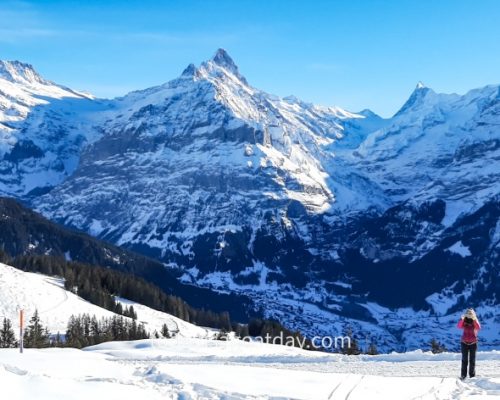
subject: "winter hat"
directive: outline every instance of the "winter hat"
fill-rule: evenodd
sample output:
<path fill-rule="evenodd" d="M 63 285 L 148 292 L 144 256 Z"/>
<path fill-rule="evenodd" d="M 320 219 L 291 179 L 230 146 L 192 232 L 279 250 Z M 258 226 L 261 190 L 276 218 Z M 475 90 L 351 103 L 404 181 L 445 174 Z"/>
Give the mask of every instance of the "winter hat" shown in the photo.
<path fill-rule="evenodd" d="M 468 308 L 466 311 L 465 316 L 468 318 L 475 319 L 476 317 L 475 311 L 471 308 Z"/>

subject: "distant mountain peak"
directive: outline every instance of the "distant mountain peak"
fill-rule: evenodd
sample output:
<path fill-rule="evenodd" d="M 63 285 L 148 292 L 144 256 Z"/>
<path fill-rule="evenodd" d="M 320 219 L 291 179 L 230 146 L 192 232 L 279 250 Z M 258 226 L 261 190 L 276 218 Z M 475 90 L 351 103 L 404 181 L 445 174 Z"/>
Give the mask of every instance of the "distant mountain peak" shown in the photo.
<path fill-rule="evenodd" d="M 202 63 L 200 67 L 197 69 L 190 65 L 185 70 L 181 76 L 194 76 L 200 78 L 211 76 L 221 76 L 220 73 L 232 75 L 236 77 L 247 86 L 248 84 L 244 76 L 241 75 L 237 65 L 229 55 L 226 50 L 219 48 L 211 59 Z"/>
<path fill-rule="evenodd" d="M 356 113 L 360 115 L 361 115 L 367 118 L 375 118 L 382 119 L 382 117 L 381 117 L 377 114 L 376 113 L 369 109 L 364 109 Z"/>
<path fill-rule="evenodd" d="M 231 57 L 229 55 L 225 49 L 219 48 L 216 52 L 214 56 L 212 57 L 211 61 L 217 65 L 230 71 L 236 74 L 238 73 L 238 68 Z"/>
<path fill-rule="evenodd" d="M 195 65 L 191 63 L 183 71 L 181 76 L 186 77 L 191 77 L 195 75 L 196 71 L 196 67 Z"/>
<path fill-rule="evenodd" d="M 51 83 L 41 77 L 31 64 L 24 63 L 19 61 L 4 61 L 0 60 L 0 77 L 14 83 L 29 84 L 49 84 Z"/>
<path fill-rule="evenodd" d="M 219 48 L 215 53 L 213 57 L 204 62 L 198 67 L 191 63 L 184 70 L 181 75 L 181 79 L 194 79 L 194 80 L 218 77 L 225 75 L 232 75 L 236 77 L 247 86 L 248 84 L 246 80 L 239 72 L 238 67 L 234 61 L 229 55 L 226 50 Z"/>
<path fill-rule="evenodd" d="M 398 112 L 393 116 L 395 117 L 400 115 L 422 104 L 429 93 L 434 93 L 433 90 L 426 86 L 420 81 L 419 81 L 416 86 L 414 90 L 408 99 Z"/>
<path fill-rule="evenodd" d="M 421 81 L 420 80 L 417 84 L 415 89 L 422 89 L 426 88 L 426 85 Z"/>

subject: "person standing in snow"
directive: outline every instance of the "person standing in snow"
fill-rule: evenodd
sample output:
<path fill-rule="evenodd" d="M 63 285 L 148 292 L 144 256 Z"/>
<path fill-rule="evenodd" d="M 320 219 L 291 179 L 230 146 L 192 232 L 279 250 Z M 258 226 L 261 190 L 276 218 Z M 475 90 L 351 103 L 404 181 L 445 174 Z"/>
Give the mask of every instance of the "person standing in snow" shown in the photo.
<path fill-rule="evenodd" d="M 475 377 L 475 366 L 477 346 L 477 334 L 481 327 L 474 310 L 470 307 L 461 317 L 457 327 L 464 330 L 461 339 L 462 362 L 461 367 L 461 380 L 465 379 L 467 375 L 467 369 L 469 366 L 469 377 Z"/>

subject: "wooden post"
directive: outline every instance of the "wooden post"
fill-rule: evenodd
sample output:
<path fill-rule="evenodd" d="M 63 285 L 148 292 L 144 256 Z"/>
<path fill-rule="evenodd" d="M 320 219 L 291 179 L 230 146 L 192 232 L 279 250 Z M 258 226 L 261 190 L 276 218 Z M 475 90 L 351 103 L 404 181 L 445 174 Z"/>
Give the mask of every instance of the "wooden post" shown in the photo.
<path fill-rule="evenodd" d="M 23 353 L 23 349 L 24 345 L 23 341 L 24 331 L 24 310 L 21 309 L 20 312 L 20 336 L 19 343 L 20 353 Z"/>

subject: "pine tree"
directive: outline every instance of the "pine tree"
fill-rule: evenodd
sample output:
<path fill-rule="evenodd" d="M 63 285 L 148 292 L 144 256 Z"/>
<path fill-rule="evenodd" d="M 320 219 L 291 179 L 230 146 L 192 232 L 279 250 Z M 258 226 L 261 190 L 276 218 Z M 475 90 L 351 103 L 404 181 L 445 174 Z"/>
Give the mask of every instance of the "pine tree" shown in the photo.
<path fill-rule="evenodd" d="M 233 330 L 235 331 L 236 337 L 241 338 L 239 339 L 245 338 L 249 336 L 249 328 L 247 324 L 235 324 L 235 326 L 233 326 Z"/>
<path fill-rule="evenodd" d="M 3 247 L 3 242 L 1 246 L 0 244 L 0 261 L 1 263 L 10 264 L 11 259 L 8 253 L 6 252 L 5 251 Z"/>
<path fill-rule="evenodd" d="M 371 355 L 375 355 L 379 354 L 375 343 L 373 342 L 371 342 L 367 350 L 366 354 Z"/>
<path fill-rule="evenodd" d="M 345 337 L 346 336 L 350 338 L 350 346 L 343 348 L 342 349 L 342 353 L 348 355 L 359 355 L 361 352 L 358 342 L 353 333 L 352 329 L 349 327 L 346 331 Z"/>
<path fill-rule="evenodd" d="M 99 337 L 101 336 L 101 330 L 97 319 L 95 315 L 93 315 L 90 322 L 90 335 L 93 339 L 94 337 L 94 341 Z"/>
<path fill-rule="evenodd" d="M 56 336 L 55 336 L 54 340 L 51 341 L 51 346 L 54 347 L 64 347 L 64 342 L 61 336 L 60 332 L 57 332 Z"/>
<path fill-rule="evenodd" d="M 168 339 L 172 337 L 167 325 L 168 324 L 163 324 L 161 330 L 161 334 L 163 337 Z"/>
<path fill-rule="evenodd" d="M 17 343 L 16 344 L 15 336 L 14 332 L 12 328 L 12 324 L 10 320 L 4 317 L 3 321 L 2 326 L 0 330 L 0 348 L 9 348 L 16 347 Z"/>
<path fill-rule="evenodd" d="M 132 320 L 132 322 L 131 323 L 127 321 L 128 333 L 128 340 L 136 340 L 140 338 L 139 332 L 139 328 L 137 324 L 136 320 Z"/>
<path fill-rule="evenodd" d="M 50 343 L 49 334 L 47 329 L 41 324 L 39 314 L 37 309 L 31 319 L 29 324 L 24 335 L 24 346 L 28 348 L 38 348 L 49 347 Z"/>
<path fill-rule="evenodd" d="M 121 314 L 120 315 L 124 314 L 123 308 L 121 303 L 117 302 L 115 306 L 115 310 L 113 311 L 117 314 Z"/>
<path fill-rule="evenodd" d="M 138 327 L 137 335 L 137 339 L 149 339 L 150 337 L 149 333 L 146 330 L 144 323 L 140 323 Z"/>
<path fill-rule="evenodd" d="M 433 338 L 430 343 L 432 353 L 437 354 L 446 351 L 446 348 L 439 342 L 434 338 Z"/>
<path fill-rule="evenodd" d="M 125 308 L 124 314 L 123 315 L 135 320 L 137 319 L 137 314 L 135 311 L 133 306 L 132 305 L 130 306 Z"/>

